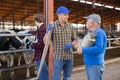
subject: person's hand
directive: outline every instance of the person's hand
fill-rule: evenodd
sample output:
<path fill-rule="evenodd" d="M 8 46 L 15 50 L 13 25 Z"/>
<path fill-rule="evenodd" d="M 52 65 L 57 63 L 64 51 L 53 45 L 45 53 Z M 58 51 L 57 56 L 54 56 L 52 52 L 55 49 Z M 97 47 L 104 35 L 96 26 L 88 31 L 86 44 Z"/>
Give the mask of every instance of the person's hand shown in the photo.
<path fill-rule="evenodd" d="M 48 26 L 48 30 L 52 30 L 53 29 L 52 24 L 49 24 Z"/>
<path fill-rule="evenodd" d="M 51 31 L 55 28 L 51 25 L 53 24 L 48 24 L 47 28 L 47 32 L 50 31 Z"/>
<path fill-rule="evenodd" d="M 64 50 L 68 51 L 69 50 L 72 48 L 72 43 L 68 43 L 64 46 Z"/>
<path fill-rule="evenodd" d="M 32 51 L 33 51 L 32 47 L 29 47 L 29 50 Z"/>

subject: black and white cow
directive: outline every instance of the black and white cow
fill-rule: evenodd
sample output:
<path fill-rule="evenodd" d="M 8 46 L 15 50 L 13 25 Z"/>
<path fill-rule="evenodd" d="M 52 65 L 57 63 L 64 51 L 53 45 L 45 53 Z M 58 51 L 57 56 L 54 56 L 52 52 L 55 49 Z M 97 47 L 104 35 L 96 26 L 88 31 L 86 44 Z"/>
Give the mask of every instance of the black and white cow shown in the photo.
<path fill-rule="evenodd" d="M 36 41 L 36 40 L 35 36 L 26 36 L 21 38 L 23 44 L 24 44 L 23 48 L 28 49 L 32 46 L 30 45 Z M 26 64 L 31 64 L 33 61 L 34 55 L 33 51 L 25 51 L 27 52 L 23 52 L 23 56 Z M 28 68 L 27 66 L 27 72 L 26 77 L 29 78 L 30 76 L 29 66 Z M 19 34 L 24 34 L 29 31 L 26 30 L 25 31 L 21 31 L 17 33 Z"/>
<path fill-rule="evenodd" d="M 31 35 L 32 36 L 26 36 L 22 38 L 21 39 L 23 46 L 24 44 L 23 48 L 25 49 L 29 49 L 31 47 L 32 43 L 34 43 L 36 39 L 35 40 L 35 36 Z M 31 51 L 25 51 L 27 52 L 23 52 L 24 60 L 25 58 L 25 63 L 28 64 L 32 63 L 33 59 L 33 52 Z M 24 34 L 28 31 L 26 30 L 25 31 L 21 31 L 17 34 Z"/>
<path fill-rule="evenodd" d="M 29 48 L 31 45 L 35 40 L 35 36 L 26 36 L 22 39 L 21 40 L 18 36 L 14 36 L 2 37 L 1 35 L 0 40 L 0 51 L 6 51 L 12 49 L 12 50 L 21 48 L 25 49 L 29 49 Z M 3 63 L 7 62 L 7 67 L 9 67 L 13 66 L 14 62 L 14 57 L 17 57 L 18 59 L 18 65 L 20 65 L 21 59 L 23 55 L 23 57 L 26 65 L 27 64 L 31 64 L 33 60 L 33 52 L 31 51 L 24 51 L 26 52 L 22 52 L 14 54 L 10 53 L 0 54 L 0 66 L 2 67 L 1 61 L 2 63 L 5 62 Z M 14 31 L 4 30 L 0 30 L 0 34 L 16 34 Z M 26 77 L 30 78 L 28 77 L 30 77 L 29 66 L 27 69 Z M 18 34 L 24 34 L 27 32 L 25 31 L 21 31 L 23 32 Z"/>
<path fill-rule="evenodd" d="M 16 49 L 20 48 L 22 44 L 22 43 L 18 37 L 12 36 L 6 36 L 8 37 L 4 36 L 6 37 L 1 36 L 0 39 L 0 51 L 6 51 L 11 49 L 9 48 L 13 48 L 12 47 Z M 6 53 L 4 54 L 0 54 L 0 67 L 2 67 L 2 66 L 1 62 L 5 62 L 3 63 L 7 62 L 7 67 L 13 66 L 14 62 L 14 55 L 10 53 Z M 13 31 L 4 30 L 0 30 L 0 34 L 15 34 L 15 32 Z"/>

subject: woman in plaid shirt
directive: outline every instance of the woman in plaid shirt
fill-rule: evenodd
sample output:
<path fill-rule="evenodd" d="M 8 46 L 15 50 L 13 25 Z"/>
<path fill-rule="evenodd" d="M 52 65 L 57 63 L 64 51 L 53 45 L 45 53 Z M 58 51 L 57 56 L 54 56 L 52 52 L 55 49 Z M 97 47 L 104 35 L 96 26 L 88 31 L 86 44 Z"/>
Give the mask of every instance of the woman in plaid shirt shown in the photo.
<path fill-rule="evenodd" d="M 29 33 L 33 33 L 31 34 L 36 35 L 37 41 L 38 42 L 33 43 L 31 46 L 32 49 L 34 49 L 34 59 L 32 60 L 36 61 L 36 65 L 37 69 L 39 69 L 40 61 L 41 60 L 44 47 L 44 45 L 43 38 L 46 32 L 46 27 L 43 22 L 44 22 L 44 18 L 43 15 L 39 14 L 38 14 L 34 16 L 35 23 L 38 28 L 37 30 L 33 31 L 29 31 Z M 44 64 L 41 72 L 40 79 L 41 80 L 48 80 L 48 72 L 47 68 L 48 54 L 47 54 L 45 63 Z"/>

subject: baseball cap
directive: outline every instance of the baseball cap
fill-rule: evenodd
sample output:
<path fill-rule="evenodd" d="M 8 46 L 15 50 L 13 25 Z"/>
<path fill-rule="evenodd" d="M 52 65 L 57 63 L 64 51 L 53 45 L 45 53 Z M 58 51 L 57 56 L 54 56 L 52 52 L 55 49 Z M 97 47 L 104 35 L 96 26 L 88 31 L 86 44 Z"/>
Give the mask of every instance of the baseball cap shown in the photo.
<path fill-rule="evenodd" d="M 56 14 L 68 14 L 70 12 L 65 6 L 61 6 L 57 9 Z"/>
<path fill-rule="evenodd" d="M 100 25 L 101 23 L 101 18 L 99 14 L 92 14 L 90 15 L 82 18 L 89 19 L 91 19 L 96 22 L 96 23 Z"/>

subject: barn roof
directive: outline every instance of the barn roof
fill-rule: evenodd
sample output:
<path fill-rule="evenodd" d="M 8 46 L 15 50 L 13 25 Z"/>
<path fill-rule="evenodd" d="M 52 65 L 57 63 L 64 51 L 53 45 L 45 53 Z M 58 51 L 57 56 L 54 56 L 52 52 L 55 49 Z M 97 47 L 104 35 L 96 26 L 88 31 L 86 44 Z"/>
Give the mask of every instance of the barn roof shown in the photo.
<path fill-rule="evenodd" d="M 54 14 L 57 8 L 58 7 L 62 5 L 66 6 L 71 12 L 70 15 L 69 21 L 73 23 L 80 23 L 84 24 L 85 23 L 85 19 L 84 21 L 83 16 L 86 16 L 92 13 L 97 13 L 101 15 L 102 19 L 102 23 L 105 25 L 109 25 L 114 24 L 120 22 L 120 9 L 119 11 L 120 5 L 120 0 L 54 0 Z M 33 15 L 37 13 L 42 13 L 43 15 L 43 6 L 44 6 L 43 4 L 44 0 L 0 0 L 0 20 L 3 21 L 3 20 L 6 21 L 13 21 L 13 17 L 14 18 L 16 23 L 19 24 L 21 24 L 22 21 L 26 21 L 30 22 L 33 21 Z M 57 17 L 58 16 L 54 15 L 54 19 L 57 19 Z M 107 6 L 111 6 L 114 8 L 107 8 Z M 98 6 L 101 4 L 103 6 Z M 93 3 L 98 3 L 96 4 Z"/>

